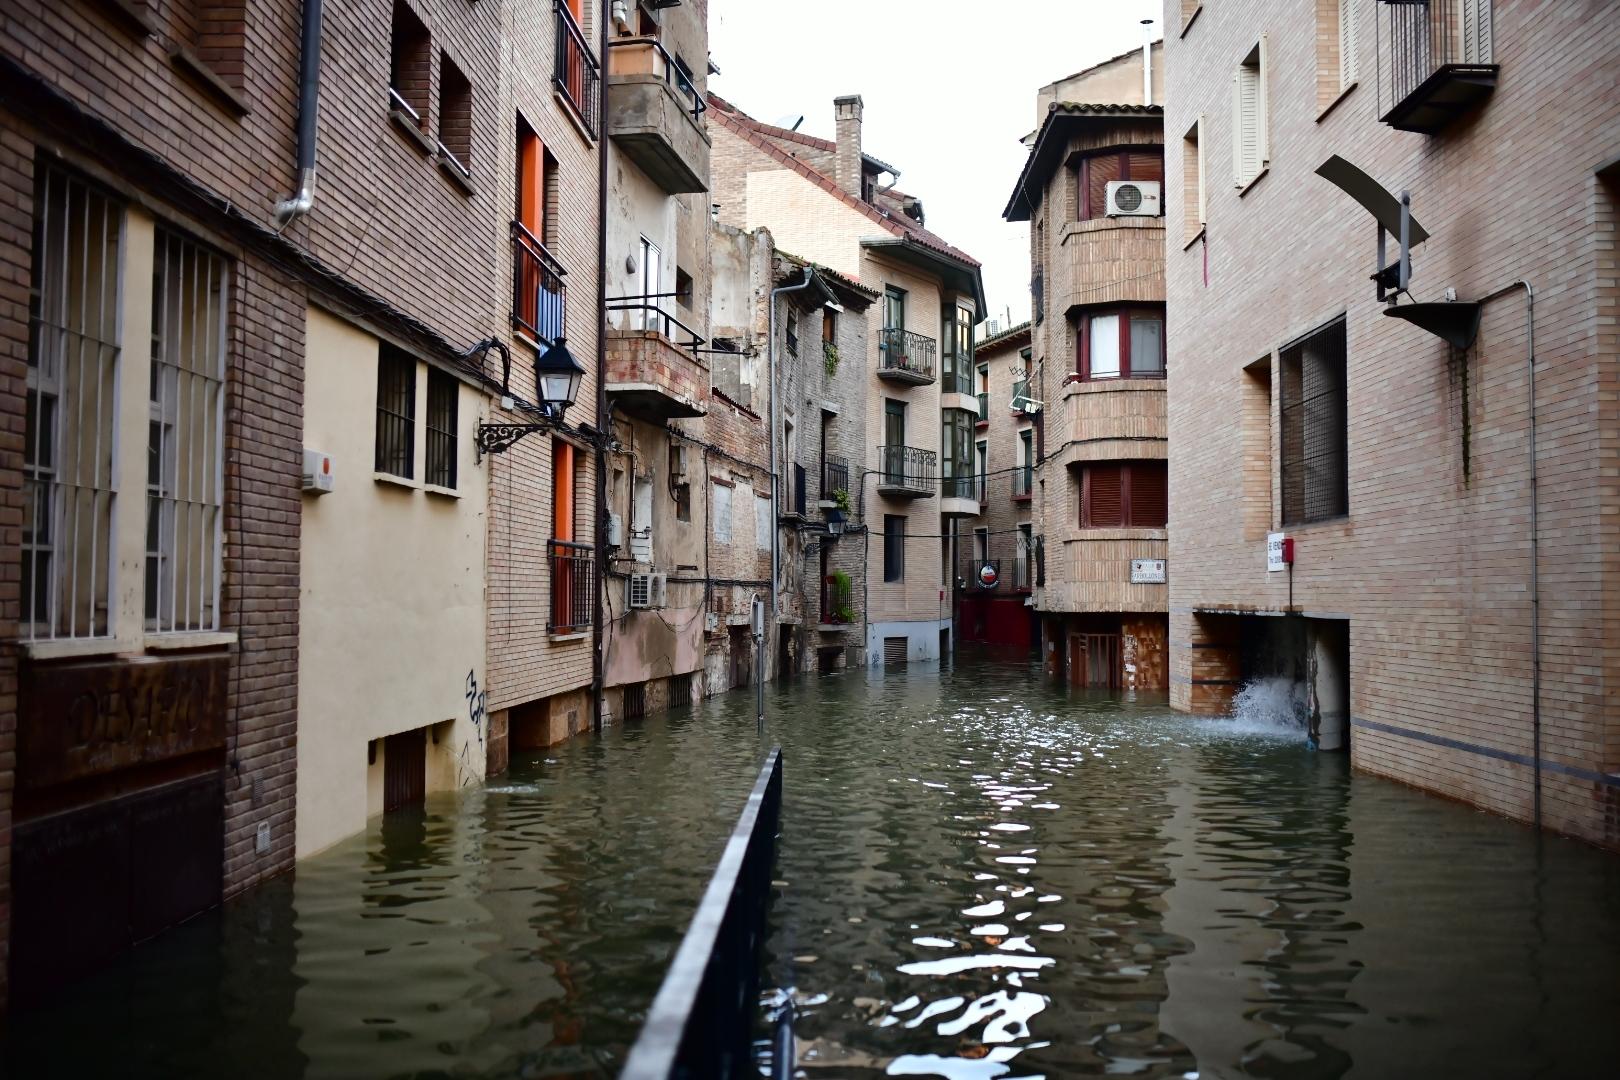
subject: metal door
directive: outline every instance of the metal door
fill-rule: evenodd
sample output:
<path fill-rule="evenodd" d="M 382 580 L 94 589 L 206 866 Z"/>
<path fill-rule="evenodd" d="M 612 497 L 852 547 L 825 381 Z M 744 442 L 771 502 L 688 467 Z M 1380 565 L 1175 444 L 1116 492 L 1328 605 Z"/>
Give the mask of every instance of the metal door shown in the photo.
<path fill-rule="evenodd" d="M 425 794 L 425 760 L 426 728 L 421 728 L 387 737 L 384 746 L 384 811 L 390 811 L 421 802 Z"/>

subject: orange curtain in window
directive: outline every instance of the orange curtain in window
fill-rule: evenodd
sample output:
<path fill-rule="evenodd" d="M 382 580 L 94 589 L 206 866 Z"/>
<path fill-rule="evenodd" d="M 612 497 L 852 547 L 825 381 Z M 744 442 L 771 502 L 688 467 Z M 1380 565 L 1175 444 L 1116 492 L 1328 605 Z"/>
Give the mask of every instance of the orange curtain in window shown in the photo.
<path fill-rule="evenodd" d="M 522 131 L 519 138 L 519 219 L 523 226 L 538 239 L 544 236 L 544 187 L 543 146 L 540 139 L 531 132 Z"/>
<path fill-rule="evenodd" d="M 583 28 L 583 21 L 582 8 L 583 0 L 567 0 L 567 5 L 577 24 L 580 24 Z"/>
<path fill-rule="evenodd" d="M 575 449 L 571 444 L 559 441 L 554 444 L 553 465 L 554 510 L 553 537 L 558 540 L 569 541 L 574 540 L 574 519 L 575 515 L 574 498 L 574 459 Z"/>

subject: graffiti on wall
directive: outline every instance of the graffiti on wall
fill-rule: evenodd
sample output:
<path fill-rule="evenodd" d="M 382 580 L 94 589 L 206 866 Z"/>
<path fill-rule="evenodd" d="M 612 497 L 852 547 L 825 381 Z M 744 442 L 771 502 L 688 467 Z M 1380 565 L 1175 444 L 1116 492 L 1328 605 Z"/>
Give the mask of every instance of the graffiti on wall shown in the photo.
<path fill-rule="evenodd" d="M 468 670 L 464 687 L 468 711 L 468 717 L 473 726 L 477 740 L 478 754 L 477 761 L 483 762 L 486 753 L 484 727 L 487 716 L 486 707 L 486 692 L 479 687 L 474 668 Z M 464 743 L 458 756 L 457 770 L 458 774 L 457 787 L 464 786 L 478 781 L 481 777 L 481 771 L 474 768 L 467 759 L 472 743 Z"/>

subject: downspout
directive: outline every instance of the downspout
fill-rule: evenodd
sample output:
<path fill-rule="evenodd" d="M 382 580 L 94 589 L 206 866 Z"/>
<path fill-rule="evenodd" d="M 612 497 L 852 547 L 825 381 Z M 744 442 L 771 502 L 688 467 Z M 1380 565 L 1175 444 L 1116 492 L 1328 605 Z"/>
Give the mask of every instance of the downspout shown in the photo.
<path fill-rule="evenodd" d="M 304 0 L 302 31 L 297 140 L 297 191 L 277 203 L 274 212 L 275 219 L 283 229 L 296 218 L 309 212 L 314 205 L 316 174 L 316 135 L 319 89 L 322 0 Z"/>
<path fill-rule="evenodd" d="M 1532 665 L 1532 732 L 1533 784 L 1533 820 L 1538 830 L 1542 825 L 1542 777 L 1541 663 L 1539 572 L 1539 517 L 1536 368 L 1534 329 L 1534 291 L 1528 280 L 1520 279 L 1480 299 L 1482 304 L 1505 295 L 1517 288 L 1524 289 L 1526 304 L 1525 324 L 1527 343 L 1526 370 L 1528 398 L 1528 431 L 1531 565 L 1530 574 Z"/>
<path fill-rule="evenodd" d="M 779 613 L 779 529 L 775 523 L 779 518 L 778 495 L 779 489 L 777 459 L 777 446 L 779 434 L 779 415 L 775 379 L 777 358 L 776 351 L 777 297 L 783 294 L 808 289 L 814 281 L 814 269 L 806 266 L 804 280 L 798 285 L 773 288 L 771 292 L 768 317 L 769 336 L 767 352 L 768 362 L 768 391 L 770 398 L 770 432 L 769 465 L 772 487 L 771 584 L 771 614 L 773 626 Z"/>
<path fill-rule="evenodd" d="M 598 271 L 595 275 L 598 283 L 597 312 L 598 316 L 596 410 L 596 513 L 594 545 L 597 582 L 593 600 L 594 640 L 592 654 L 592 705 L 593 727 L 599 733 L 602 728 L 602 703 L 605 675 L 605 639 L 603 589 L 607 587 L 607 548 L 606 525 L 609 509 L 607 503 L 607 445 L 612 430 L 605 380 L 606 367 L 607 297 L 606 269 L 608 186 L 607 142 L 604 137 L 597 142 L 599 165 L 596 231 Z M 608 131 L 607 93 L 598 94 L 598 132 Z M 608 18 L 602 18 L 600 32 L 600 58 L 606 62 L 610 39 Z"/>

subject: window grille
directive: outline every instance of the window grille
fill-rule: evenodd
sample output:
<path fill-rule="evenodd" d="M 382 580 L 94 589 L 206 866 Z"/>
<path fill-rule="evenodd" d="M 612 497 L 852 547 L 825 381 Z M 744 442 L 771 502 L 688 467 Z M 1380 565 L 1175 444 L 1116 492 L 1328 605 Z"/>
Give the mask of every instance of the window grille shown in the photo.
<path fill-rule="evenodd" d="M 123 219 L 122 206 L 80 179 L 47 166 L 37 182 L 26 387 L 21 568 L 21 636 L 29 641 L 108 636 L 114 557 L 111 548 L 115 498 L 113 473 L 118 347 L 119 275 Z"/>
<path fill-rule="evenodd" d="M 384 345 L 379 354 L 379 366 L 374 469 L 379 472 L 407 479 L 413 478 L 416 362 L 413 357 Z"/>
<path fill-rule="evenodd" d="M 669 690 L 669 707 L 672 709 L 688 707 L 692 704 L 692 673 L 685 673 L 671 677 L 668 684 Z"/>
<path fill-rule="evenodd" d="M 219 628 L 220 563 L 223 528 L 223 468 L 224 388 L 229 275 L 228 261 L 181 235 L 160 228 L 154 236 L 152 339 L 149 404 L 144 616 L 146 629 L 153 632 L 214 630 Z"/>
<path fill-rule="evenodd" d="M 643 719 L 646 715 L 645 696 L 645 683 L 626 684 L 623 691 L 624 719 L 629 720 Z"/>
<path fill-rule="evenodd" d="M 1348 514 L 1346 325 L 1342 319 L 1281 351 L 1281 460 L 1282 516 L 1284 525 L 1317 521 Z"/>
<path fill-rule="evenodd" d="M 428 381 L 426 440 L 425 483 L 453 490 L 457 485 L 457 440 L 459 383 L 452 375 L 436 369 L 430 369 Z"/>

